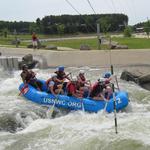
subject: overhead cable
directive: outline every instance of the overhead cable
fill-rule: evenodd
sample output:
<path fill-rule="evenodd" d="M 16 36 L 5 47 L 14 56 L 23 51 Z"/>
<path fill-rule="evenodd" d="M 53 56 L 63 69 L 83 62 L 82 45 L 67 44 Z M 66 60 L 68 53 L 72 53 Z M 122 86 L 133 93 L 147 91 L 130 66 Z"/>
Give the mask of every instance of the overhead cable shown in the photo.
<path fill-rule="evenodd" d="M 92 6 L 92 5 L 90 1 L 91 0 L 87 0 L 88 3 L 92 9 L 95 14 L 96 14 L 96 12 Z"/>
<path fill-rule="evenodd" d="M 77 9 L 67 0 L 65 0 L 76 12 L 80 15 L 81 15 Z"/>

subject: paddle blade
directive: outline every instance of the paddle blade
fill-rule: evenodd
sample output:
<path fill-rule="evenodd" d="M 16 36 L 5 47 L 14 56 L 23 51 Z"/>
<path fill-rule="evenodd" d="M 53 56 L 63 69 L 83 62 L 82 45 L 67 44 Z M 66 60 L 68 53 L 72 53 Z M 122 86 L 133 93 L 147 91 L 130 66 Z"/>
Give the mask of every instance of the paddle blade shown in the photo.
<path fill-rule="evenodd" d="M 53 112 L 54 112 L 55 104 L 55 103 L 50 107 L 49 108 L 46 113 L 46 114 L 48 118 L 52 118 Z"/>

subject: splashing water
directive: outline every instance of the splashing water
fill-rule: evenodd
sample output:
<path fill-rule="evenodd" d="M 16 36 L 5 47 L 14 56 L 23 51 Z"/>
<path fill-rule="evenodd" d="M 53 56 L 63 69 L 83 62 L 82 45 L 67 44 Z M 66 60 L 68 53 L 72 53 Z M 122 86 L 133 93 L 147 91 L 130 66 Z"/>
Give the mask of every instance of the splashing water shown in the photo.
<path fill-rule="evenodd" d="M 113 113 L 107 114 L 100 112 L 96 114 L 94 113 L 87 113 L 80 111 L 73 112 L 69 112 L 69 113 L 64 110 L 56 110 L 55 118 L 51 119 L 47 118 L 46 113 L 48 108 L 38 105 L 26 100 L 22 97 L 17 95 L 19 94 L 18 87 L 21 82 L 20 75 L 20 71 L 16 71 L 11 74 L 0 69 L 0 150 L 71 150 L 78 150 L 76 149 L 85 150 L 130 150 L 149 150 L 150 148 L 150 93 L 131 82 L 126 82 L 118 79 L 119 83 L 120 89 L 126 90 L 129 94 L 130 102 L 129 106 L 122 112 L 117 113 L 118 127 L 119 134 L 115 134 L 114 123 L 114 117 Z M 72 67 L 70 68 L 66 68 L 66 72 L 72 72 L 73 75 L 77 75 L 77 74 L 80 69 L 84 69 L 86 73 L 87 78 L 93 82 L 97 80 L 103 73 L 104 69 L 92 68 L 87 67 L 77 68 Z M 37 78 L 48 79 L 49 75 L 54 71 L 53 69 L 45 70 L 40 70 L 36 69 L 35 72 L 37 72 Z M 115 71 L 115 72 L 119 78 L 120 70 Z"/>

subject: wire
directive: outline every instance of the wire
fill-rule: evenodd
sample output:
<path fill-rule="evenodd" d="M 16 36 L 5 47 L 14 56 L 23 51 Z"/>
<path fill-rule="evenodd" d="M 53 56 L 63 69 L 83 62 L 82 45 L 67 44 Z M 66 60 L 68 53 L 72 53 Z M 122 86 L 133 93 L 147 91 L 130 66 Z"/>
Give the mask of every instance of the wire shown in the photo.
<path fill-rule="evenodd" d="M 116 12 L 116 8 L 113 0 L 111 0 L 111 2 L 115 12 Z"/>
<path fill-rule="evenodd" d="M 95 14 L 96 14 L 96 12 L 92 6 L 92 5 L 90 1 L 91 0 L 87 0 L 88 3 Z"/>
<path fill-rule="evenodd" d="M 65 0 L 76 12 L 80 15 L 81 15 L 77 9 L 67 0 Z"/>
<path fill-rule="evenodd" d="M 71 4 L 72 3 L 68 1 L 70 0 L 64 0 L 76 11 L 85 22 L 86 24 L 86 21 L 79 11 Z M 90 28 L 91 27 L 95 32 L 96 30 L 93 26 L 89 24 Z M 89 34 L 89 32 L 87 26 L 86 25 L 86 29 Z"/>

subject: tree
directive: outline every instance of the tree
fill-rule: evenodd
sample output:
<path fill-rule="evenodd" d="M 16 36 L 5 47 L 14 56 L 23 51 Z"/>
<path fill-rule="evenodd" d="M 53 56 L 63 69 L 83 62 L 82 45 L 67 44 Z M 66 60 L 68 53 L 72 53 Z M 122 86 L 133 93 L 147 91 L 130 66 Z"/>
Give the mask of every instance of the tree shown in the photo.
<path fill-rule="evenodd" d="M 31 33 L 36 32 L 37 34 L 40 30 L 36 23 L 31 23 L 29 27 L 29 32 Z"/>
<path fill-rule="evenodd" d="M 146 33 L 149 39 L 150 31 L 150 21 L 148 20 L 144 25 L 144 30 Z"/>
<path fill-rule="evenodd" d="M 102 32 L 106 34 L 109 30 L 111 26 L 110 19 L 110 18 L 106 16 L 101 18 L 98 20 L 99 25 L 100 23 L 100 27 L 102 31 Z"/>
<path fill-rule="evenodd" d="M 132 28 L 130 26 L 126 26 L 124 30 L 124 37 L 131 37 L 132 35 Z"/>
<path fill-rule="evenodd" d="M 58 26 L 57 24 L 57 30 L 58 34 L 63 35 L 64 33 L 65 26 L 63 24 L 59 24 Z"/>
<path fill-rule="evenodd" d="M 9 32 L 7 28 L 4 28 L 2 32 L 3 32 L 3 36 L 6 38 L 7 38 L 8 32 Z"/>

